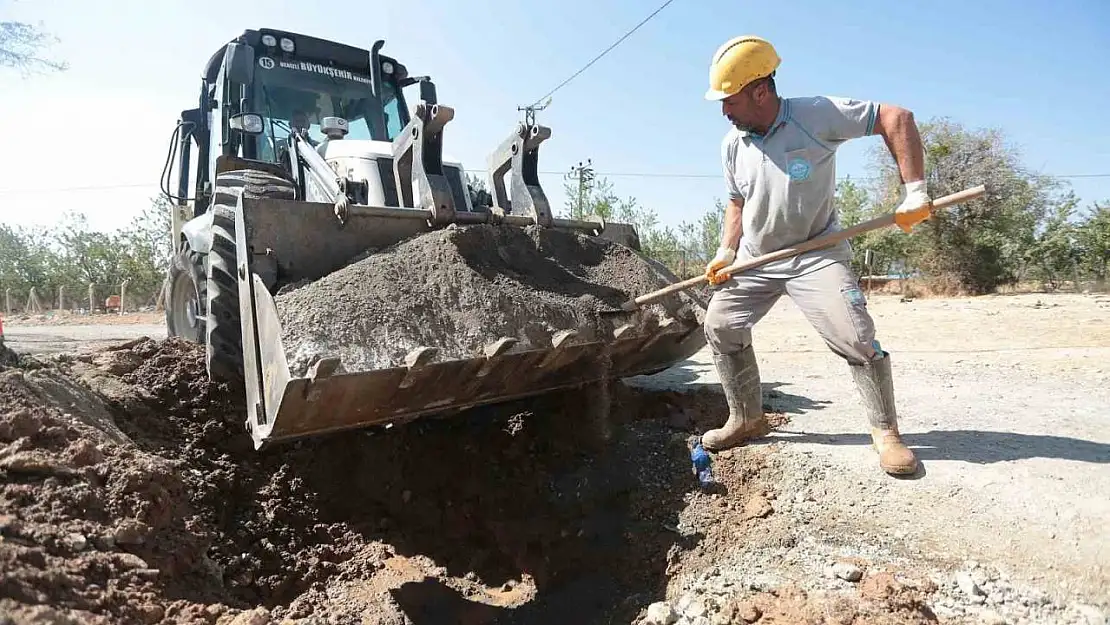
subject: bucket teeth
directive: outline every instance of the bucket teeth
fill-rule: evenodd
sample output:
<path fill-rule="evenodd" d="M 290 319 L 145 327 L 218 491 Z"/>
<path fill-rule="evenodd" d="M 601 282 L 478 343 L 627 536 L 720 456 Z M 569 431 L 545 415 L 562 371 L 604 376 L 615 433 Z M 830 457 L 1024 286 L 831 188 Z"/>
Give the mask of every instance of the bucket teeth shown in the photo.
<path fill-rule="evenodd" d="M 619 340 L 623 337 L 631 336 L 631 334 L 635 329 L 634 324 L 629 323 L 621 326 L 617 328 L 613 331 L 613 339 Z"/>
<path fill-rule="evenodd" d="M 483 351 L 487 359 L 494 359 L 507 352 L 515 346 L 518 342 L 517 338 L 509 337 L 503 337 L 486 346 Z"/>
<path fill-rule="evenodd" d="M 423 346 L 412 350 L 405 356 L 405 364 L 411 370 L 415 370 L 421 368 L 433 360 L 438 353 L 438 348 Z"/>
<path fill-rule="evenodd" d="M 567 329 L 569 330 L 562 330 L 555 333 L 552 337 L 551 343 L 554 350 L 558 350 L 563 344 L 575 339 L 579 336 L 579 332 L 576 330 Z"/>
<path fill-rule="evenodd" d="M 579 334 L 577 330 L 568 330 L 557 331 L 552 337 L 551 342 L 551 348 L 542 361 L 538 364 L 538 368 L 543 369 L 561 364 L 567 352 L 567 348 L 574 344 Z"/>
<path fill-rule="evenodd" d="M 341 362 L 339 358 L 333 357 L 329 357 L 320 359 L 312 365 L 308 372 L 308 377 L 314 381 L 332 376 L 339 368 Z"/>
<path fill-rule="evenodd" d="M 518 344 L 518 339 L 510 337 L 503 337 L 486 346 L 483 350 L 485 356 L 485 360 L 476 374 L 477 377 L 484 377 L 488 375 L 498 363 L 501 357 Z"/>
<path fill-rule="evenodd" d="M 402 388 L 409 388 L 413 386 L 417 383 L 421 376 L 420 374 L 424 367 L 434 361 L 439 352 L 438 348 L 423 346 L 412 350 L 405 356 L 405 364 L 408 369 L 407 373 L 399 385 Z"/>
<path fill-rule="evenodd" d="M 657 331 L 660 326 L 660 319 L 655 313 L 646 313 L 640 318 L 639 331 L 644 334 L 651 334 Z"/>
<path fill-rule="evenodd" d="M 683 331 L 683 326 L 677 319 L 668 316 L 656 322 L 649 332 L 650 339 L 644 344 L 643 349 L 651 349 L 655 344 L 671 335 L 681 334 Z"/>

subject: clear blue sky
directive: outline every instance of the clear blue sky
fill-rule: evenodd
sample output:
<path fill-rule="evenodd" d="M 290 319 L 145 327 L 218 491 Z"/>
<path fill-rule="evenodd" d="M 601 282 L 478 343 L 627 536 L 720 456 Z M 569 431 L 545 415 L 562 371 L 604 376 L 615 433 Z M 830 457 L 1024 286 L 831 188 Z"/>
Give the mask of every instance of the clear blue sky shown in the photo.
<path fill-rule="evenodd" d="M 831 94 L 893 102 L 911 108 L 921 120 L 943 115 L 973 127 L 999 126 L 1022 151 L 1029 167 L 1051 174 L 1110 173 L 1110 120 L 1101 110 L 1110 99 L 1110 1 L 1017 2 L 1000 0 L 909 2 L 870 0 L 763 2 L 678 0 L 559 92 L 538 119 L 554 132 L 541 151 L 540 169 L 561 172 L 589 157 L 599 172 L 641 172 L 709 175 L 693 179 L 610 176 L 618 193 L 655 208 L 666 224 L 695 218 L 723 195 L 718 148 L 727 124 L 716 105 L 703 100 L 709 57 L 719 44 L 736 34 L 755 33 L 771 39 L 783 58 L 778 81 L 783 95 Z M 275 0 L 261 2 L 210 0 L 170 1 L 0 0 L 0 18 L 39 22 L 61 39 L 51 54 L 72 64 L 68 73 L 27 78 L 0 70 L 0 160 L 0 221 L 51 224 L 67 206 L 84 209 L 98 228 L 122 226 L 155 195 L 171 131 L 181 110 L 195 106 L 201 69 L 213 50 L 246 28 L 282 28 L 364 46 L 386 38 L 385 52 L 403 60 L 414 74 L 433 75 L 442 101 L 457 110 L 446 132 L 446 151 L 476 170 L 520 118 L 516 106 L 530 103 L 569 76 L 661 4 L 662 0 L 528 2 L 520 1 L 407 0 L 310 3 Z M 847 145 L 840 150 L 839 174 L 865 175 L 865 151 L 882 140 L 874 136 Z M 1084 203 L 1110 198 L 1110 177 L 1071 180 Z M 563 206 L 561 175 L 543 178 L 552 202 Z"/>

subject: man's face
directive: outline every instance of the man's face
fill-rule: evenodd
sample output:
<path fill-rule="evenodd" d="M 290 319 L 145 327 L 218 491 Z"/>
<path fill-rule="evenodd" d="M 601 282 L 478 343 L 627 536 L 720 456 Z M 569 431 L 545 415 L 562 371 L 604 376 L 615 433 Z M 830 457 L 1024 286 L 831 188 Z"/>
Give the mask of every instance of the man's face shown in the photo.
<path fill-rule="evenodd" d="M 295 129 L 308 129 L 309 127 L 307 116 L 306 113 L 298 112 L 293 114 L 291 121 L 291 126 Z"/>
<path fill-rule="evenodd" d="M 755 131 L 765 102 L 768 91 L 764 83 L 760 81 L 745 86 L 741 91 L 722 100 L 722 114 L 737 128 L 742 131 L 751 132 Z"/>

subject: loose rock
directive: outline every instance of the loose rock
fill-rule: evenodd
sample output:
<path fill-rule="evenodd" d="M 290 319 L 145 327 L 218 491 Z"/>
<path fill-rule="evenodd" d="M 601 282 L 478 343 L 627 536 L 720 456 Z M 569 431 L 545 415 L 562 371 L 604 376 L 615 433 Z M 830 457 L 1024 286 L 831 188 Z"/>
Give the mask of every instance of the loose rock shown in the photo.
<path fill-rule="evenodd" d="M 769 515 L 774 510 L 768 500 L 764 497 L 760 495 L 753 495 L 745 504 L 743 515 L 745 519 L 763 518 Z"/>
<path fill-rule="evenodd" d="M 678 616 L 670 604 L 666 602 L 657 602 L 649 605 L 646 612 L 642 625 L 673 625 L 678 620 Z"/>
<path fill-rule="evenodd" d="M 251 611 L 238 613 L 233 619 L 228 622 L 228 625 L 269 625 L 270 621 L 270 612 L 265 608 L 259 607 Z"/>
<path fill-rule="evenodd" d="M 88 542 L 85 536 L 75 533 L 73 533 L 66 536 L 64 540 L 65 544 L 71 549 L 75 551 L 83 551 L 88 546 Z"/>
<path fill-rule="evenodd" d="M 960 590 L 970 597 L 978 597 L 982 598 L 984 594 L 982 590 L 968 573 L 964 572 L 961 572 L 956 575 L 957 586 L 961 589 Z"/>
<path fill-rule="evenodd" d="M 737 616 L 745 622 L 749 623 L 753 623 L 757 621 L 761 618 L 762 614 L 761 610 L 756 606 L 749 602 L 741 602 L 737 607 Z"/>
<path fill-rule="evenodd" d="M 833 571 L 835 576 L 843 580 L 851 582 L 857 582 L 863 577 L 863 572 L 861 568 L 854 564 L 845 562 L 839 562 L 833 565 Z"/>
<path fill-rule="evenodd" d="M 145 540 L 150 528 L 143 523 L 132 519 L 128 519 L 121 522 L 115 531 L 112 537 L 115 543 L 121 545 L 141 545 Z"/>

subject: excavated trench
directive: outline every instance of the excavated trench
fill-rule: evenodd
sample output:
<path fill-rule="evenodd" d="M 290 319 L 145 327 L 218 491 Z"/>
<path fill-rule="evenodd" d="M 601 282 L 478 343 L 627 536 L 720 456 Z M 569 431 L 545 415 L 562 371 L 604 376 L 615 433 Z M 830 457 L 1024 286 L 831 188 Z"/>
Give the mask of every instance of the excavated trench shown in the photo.
<path fill-rule="evenodd" d="M 684 431 L 667 425 L 667 412 L 699 399 L 650 395 L 623 387 L 571 391 L 397 427 L 320 437 L 256 452 L 243 428 L 245 410 L 240 393 L 207 383 L 202 346 L 172 340 L 140 340 L 106 351 L 40 363 L 9 360 L 0 377 L 0 499 L 4 513 L 0 518 L 0 608 L 31 618 L 44 605 L 82 622 L 213 623 L 232 612 L 264 606 L 273 620 L 326 617 L 341 622 L 567 622 L 627 621 L 664 590 L 669 559 L 684 539 L 671 530 L 693 481 Z M 668 283 L 656 267 L 629 249 L 603 240 L 562 231 L 457 226 L 380 250 L 317 282 L 287 287 L 277 298 L 291 362 L 302 371 L 321 355 L 341 351 L 347 370 L 396 364 L 413 346 L 436 345 L 446 358 L 464 357 L 505 335 L 527 343 L 559 329 L 612 333 L 614 321 L 597 313 Z M 667 298 L 659 313 L 699 317 L 684 294 Z M 610 404 L 611 437 L 605 437 L 590 419 L 600 401 Z"/>
<path fill-rule="evenodd" d="M 105 351 L 40 363 L 26 359 L 0 369 L 0 624 L 103 625 L 121 623 L 239 625 L 354 623 L 390 625 L 545 623 L 647 623 L 648 606 L 665 598 L 674 579 L 714 571 L 731 550 L 743 545 L 778 545 L 797 540 L 788 520 L 770 512 L 774 486 L 782 479 L 767 447 L 750 447 L 716 459 L 717 488 L 702 491 L 691 473 L 687 437 L 715 425 L 725 408 L 719 392 L 640 392 L 619 384 L 613 390 L 614 437 L 602 442 L 576 423 L 584 398 L 572 393 L 378 431 L 327 436 L 255 453 L 241 427 L 243 403 L 225 388 L 207 384 L 202 349 L 191 343 L 143 340 Z M 914 625 L 935 622 L 917 596 L 881 575 L 860 587 L 866 611 L 858 603 L 789 589 L 752 591 L 740 584 L 718 613 L 733 622 L 834 622 L 858 625 Z"/>
<path fill-rule="evenodd" d="M 45 606 L 78 622 L 214 623 L 228 613 L 264 605 L 273 620 L 330 617 L 336 622 L 419 623 L 450 622 L 627 622 L 664 591 L 669 561 L 689 544 L 672 530 L 686 494 L 697 487 L 690 472 L 685 433 L 668 416 L 719 405 L 720 395 L 649 394 L 618 386 L 613 395 L 618 432 L 605 443 L 574 423 L 584 396 L 571 393 L 380 431 L 341 434 L 255 452 L 242 428 L 243 406 L 235 395 L 206 383 L 202 348 L 172 339 L 161 342 L 143 340 L 106 352 L 0 372 L 0 505 L 6 512 L 0 516 L 0 611 L 28 617 Z"/>

